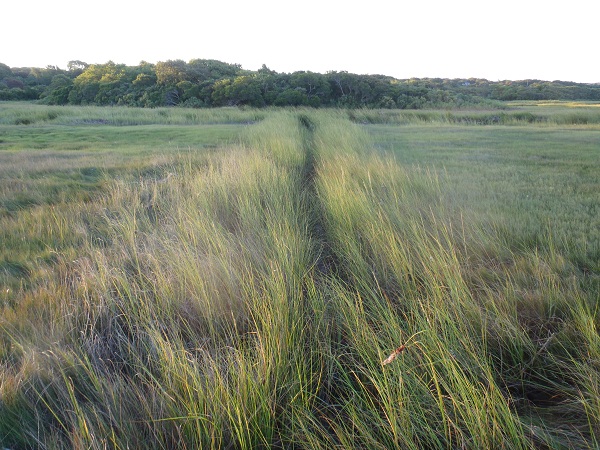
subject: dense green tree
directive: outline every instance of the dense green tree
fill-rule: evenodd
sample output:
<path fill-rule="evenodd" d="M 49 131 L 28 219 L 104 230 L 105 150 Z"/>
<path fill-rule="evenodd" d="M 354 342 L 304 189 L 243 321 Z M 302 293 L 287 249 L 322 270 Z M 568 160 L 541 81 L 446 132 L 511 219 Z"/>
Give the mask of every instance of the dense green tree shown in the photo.
<path fill-rule="evenodd" d="M 307 98 L 307 103 L 314 107 L 329 102 L 331 94 L 331 87 L 324 75 L 312 72 L 299 71 L 291 74 L 290 81 L 290 87 L 297 89 L 302 89 Z"/>
<path fill-rule="evenodd" d="M 67 68 L 70 73 L 76 74 L 74 75 L 77 76 L 82 73 L 90 65 L 86 63 L 78 60 L 77 60 L 68 61 Z"/>
<path fill-rule="evenodd" d="M 187 79 L 187 64 L 182 60 L 169 60 L 165 62 L 160 62 L 156 64 L 155 69 L 158 84 L 165 85 L 174 86 L 178 83 Z"/>
<path fill-rule="evenodd" d="M 212 81 L 212 82 L 226 78 L 232 78 L 242 73 L 241 65 L 235 64 L 230 64 L 215 60 L 205 59 L 194 59 L 189 62 L 186 67 L 187 75 L 187 80 L 192 82 L 201 83 L 208 81 Z"/>
<path fill-rule="evenodd" d="M 3 79 L 13 76 L 13 72 L 9 66 L 2 63 L 0 63 L 0 81 L 1 83 Z"/>
<path fill-rule="evenodd" d="M 142 89 L 147 88 L 154 85 L 154 83 L 155 85 L 157 80 L 155 74 L 139 73 L 136 77 L 132 82 L 133 85 L 137 87 Z"/>
<path fill-rule="evenodd" d="M 69 100 L 69 94 L 73 86 L 73 80 L 64 74 L 59 74 L 54 76 L 50 84 L 44 91 L 41 96 L 41 98 L 46 104 L 61 105 L 67 104 Z"/>
<path fill-rule="evenodd" d="M 198 99 L 200 92 L 200 85 L 191 82 L 186 80 L 179 82 L 176 86 L 181 102 L 184 102 L 193 98 Z"/>
<path fill-rule="evenodd" d="M 246 105 L 256 107 L 265 106 L 265 102 L 262 96 L 259 82 L 255 76 L 239 76 L 234 79 L 228 79 L 219 81 L 215 83 L 212 96 L 215 106 L 239 106 Z"/>
<path fill-rule="evenodd" d="M 31 86 L 46 86 L 50 84 L 54 76 L 61 74 L 66 74 L 66 71 L 62 70 L 55 66 L 48 66 L 45 68 L 22 68 L 18 69 L 19 76 L 26 80 L 26 83 Z M 18 73 L 14 70 L 13 68 L 13 72 Z"/>
<path fill-rule="evenodd" d="M 276 106 L 304 106 L 309 105 L 309 99 L 306 92 L 304 88 L 289 88 L 279 93 L 273 103 Z"/>
<path fill-rule="evenodd" d="M 10 77 L 4 79 L 4 84 L 9 88 L 24 89 L 25 85 L 24 81 L 19 77 Z"/>
<path fill-rule="evenodd" d="M 55 104 L 75 104 L 124 105 L 149 107 L 168 106 L 183 106 L 204 107 L 230 105 L 248 105 L 258 107 L 271 105 L 292 106 L 324 106 L 392 108 L 417 108 L 480 104 L 494 100 L 600 100 L 600 84 L 587 84 L 556 81 L 528 80 L 491 82 L 487 80 L 474 78 L 465 79 L 417 78 L 401 80 L 381 75 L 359 75 L 343 71 L 324 74 L 302 71 L 291 73 L 278 73 L 264 65 L 256 71 L 243 70 L 239 64 L 232 64 L 210 59 L 194 59 L 187 63 L 181 60 L 170 60 L 153 64 L 142 61 L 138 66 L 127 66 L 110 61 L 105 64 L 88 64 L 78 60 L 69 61 L 66 71 L 52 65 L 42 68 L 12 68 L 0 63 L 0 100 L 17 100 L 36 99 Z"/>

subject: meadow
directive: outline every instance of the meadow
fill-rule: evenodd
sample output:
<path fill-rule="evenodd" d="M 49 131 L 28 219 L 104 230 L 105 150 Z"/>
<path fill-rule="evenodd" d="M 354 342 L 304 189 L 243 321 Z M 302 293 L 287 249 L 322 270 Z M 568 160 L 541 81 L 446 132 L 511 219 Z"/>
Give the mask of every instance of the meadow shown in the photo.
<path fill-rule="evenodd" d="M 593 104 L 508 104 L 504 110 L 406 111 L 393 110 L 233 109 L 54 107 L 23 103 L 0 103 L 0 445 L 13 449 L 40 448 L 409 448 L 597 448 L 600 444 L 600 108 Z"/>

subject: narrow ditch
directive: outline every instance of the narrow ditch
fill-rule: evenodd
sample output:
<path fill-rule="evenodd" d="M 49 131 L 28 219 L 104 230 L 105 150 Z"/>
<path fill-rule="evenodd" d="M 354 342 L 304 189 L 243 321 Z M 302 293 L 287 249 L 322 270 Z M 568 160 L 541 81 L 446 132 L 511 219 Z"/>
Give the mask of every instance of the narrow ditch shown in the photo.
<path fill-rule="evenodd" d="M 309 232 L 311 240 L 315 243 L 316 257 L 313 278 L 316 286 L 327 292 L 328 285 L 334 280 L 343 281 L 348 279 L 344 273 L 343 267 L 333 249 L 331 236 L 328 236 L 325 210 L 318 193 L 317 183 L 319 158 L 315 141 L 315 132 L 318 125 L 307 116 L 302 113 L 299 117 L 299 124 L 305 156 L 305 160 L 300 181 L 302 190 L 306 196 L 307 208 L 311 218 Z M 344 389 L 339 365 L 333 365 L 325 371 L 325 377 L 320 380 L 320 386 L 316 395 L 318 400 L 314 412 L 329 439 L 342 447 L 342 443 L 336 436 L 336 432 L 332 425 L 334 418 L 345 417 L 345 412 L 339 409 L 340 399 L 349 399 L 352 394 Z M 343 354 L 348 349 L 343 334 L 334 314 L 330 314 L 327 319 L 332 348 L 330 350 L 337 354 Z M 330 299 L 326 293 L 323 299 L 328 304 Z"/>
<path fill-rule="evenodd" d="M 301 178 L 302 188 L 307 194 L 308 208 L 312 218 L 309 231 L 311 237 L 317 246 L 318 254 L 315 266 L 318 275 L 317 281 L 333 275 L 339 276 L 339 265 L 329 241 L 326 230 L 326 226 L 325 213 L 318 195 L 316 183 L 318 158 L 314 136 L 317 125 L 306 115 L 302 114 L 299 117 L 299 123 L 305 155 L 305 160 Z"/>

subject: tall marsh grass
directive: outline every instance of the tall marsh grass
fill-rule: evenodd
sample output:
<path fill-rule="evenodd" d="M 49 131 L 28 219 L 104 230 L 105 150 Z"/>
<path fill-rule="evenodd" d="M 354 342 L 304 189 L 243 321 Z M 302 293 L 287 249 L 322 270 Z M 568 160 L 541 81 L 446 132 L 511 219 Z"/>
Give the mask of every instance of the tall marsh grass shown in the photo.
<path fill-rule="evenodd" d="M 239 141 L 213 150 L 172 154 L 154 176 L 113 178 L 88 202 L 74 201 L 53 209 L 53 223 L 43 214 L 12 230 L 11 247 L 18 250 L 17 238 L 38 227 L 53 262 L 31 266 L 39 272 L 34 284 L 10 287 L 17 292 L 3 301 L 0 317 L 0 443 L 9 448 L 589 448 L 599 446 L 598 333 L 597 297 L 582 288 L 568 260 L 550 240 L 541 242 L 538 250 L 509 247 L 499 229 L 489 228 L 477 211 L 447 200 L 448 179 L 435 170 L 403 167 L 392 153 L 375 148 L 370 134 L 340 111 L 270 111 L 263 120 L 248 128 Z M 381 365 L 395 348 L 406 347 L 389 365 Z"/>
<path fill-rule="evenodd" d="M 313 382 L 302 367 L 309 362 L 298 345 L 306 331 L 303 304 L 304 276 L 310 269 L 310 244 L 298 180 L 300 165 L 278 163 L 280 142 L 266 135 L 257 149 L 239 146 L 204 162 L 199 169 L 191 160 L 175 166 L 170 180 L 144 181 L 138 185 L 117 182 L 102 199 L 100 224 L 103 244 L 98 246 L 95 228 L 82 226 L 84 244 L 77 260 L 62 259 L 58 266 L 59 276 L 49 288 L 63 293 L 58 298 L 40 298 L 39 293 L 31 293 L 38 317 L 52 317 L 53 333 L 36 331 L 45 329 L 22 302 L 14 310 L 13 319 L 4 325 L 6 339 L 29 340 L 26 352 L 43 366 L 32 369 L 36 376 L 28 377 L 18 370 L 6 379 L 19 392 L 3 405 L 6 416 L 30 410 L 34 420 L 21 429 L 6 423 L 0 434 L 8 439 L 45 445 L 60 437 L 63 444 L 99 447 L 108 444 L 119 447 L 138 446 L 150 439 L 158 446 L 211 446 L 219 448 L 232 443 L 248 448 L 272 444 L 280 427 L 276 414 L 278 405 L 311 397 L 305 390 Z M 6 357 L 16 359 L 14 367 L 19 368 L 27 357 L 9 349 Z M 302 152 L 288 146 L 287 153 L 302 163 Z M 46 423 L 50 426 L 40 429 L 38 423 Z M 41 381 L 38 372 L 48 373 Z"/>
<path fill-rule="evenodd" d="M 570 109 L 564 107 L 558 108 L 543 108 L 531 105 L 527 106 L 517 105 L 501 109 L 483 110 L 374 110 L 370 109 L 348 110 L 348 117 L 354 122 L 364 124 L 388 124 L 401 125 L 422 124 L 438 125 L 442 124 L 461 125 L 505 125 L 510 126 L 535 125 L 543 127 L 580 125 L 597 128 L 600 123 L 600 111 L 592 105 L 584 105 Z"/>
<path fill-rule="evenodd" d="M 400 447 L 441 447 L 498 448 L 509 442 L 512 447 L 589 445 L 597 440 L 598 423 L 587 412 L 596 395 L 583 373 L 575 375 L 571 363 L 589 361 L 596 337 L 580 339 L 581 347 L 562 342 L 561 335 L 578 320 L 597 323 L 597 314 L 586 308 L 597 303 L 597 294 L 581 292 L 565 268 L 567 264 L 550 239 L 540 243 L 541 250 L 511 251 L 503 236 L 484 231 L 483 223 L 467 209 L 461 215 L 445 201 L 444 184 L 435 173 L 403 169 L 389 156 L 366 151 L 361 143 L 355 152 L 335 152 L 329 156 L 333 147 L 324 136 L 318 180 L 319 196 L 325 208 L 332 245 L 350 287 L 344 304 L 351 321 L 345 335 L 354 340 L 352 363 L 345 371 L 356 372 L 356 358 L 368 367 L 375 360 L 374 349 L 385 356 L 383 337 L 388 338 L 388 352 L 416 333 L 420 342 L 388 370 L 398 368 L 399 382 L 411 383 L 409 374 L 416 376 L 407 396 L 394 395 L 395 403 L 384 399 L 392 393 L 378 389 L 382 404 L 376 402 L 364 378 L 346 379 L 356 405 L 356 392 L 362 392 L 365 404 L 378 404 L 384 412 L 378 419 L 356 412 L 351 424 L 361 423 L 361 446 L 373 446 L 372 423 L 379 423 L 388 438 L 393 434 L 386 421 L 402 415 L 405 407 L 411 411 L 400 428 L 405 431 L 408 417 L 424 418 L 420 432 L 427 430 L 426 437 L 404 436 L 406 441 L 392 443 Z M 572 420 L 552 421 L 558 411 L 567 411 Z M 372 384 L 375 371 L 365 367 L 363 371 Z M 425 383 L 430 389 L 419 389 L 418 383 Z"/>
<path fill-rule="evenodd" d="M 66 125 L 113 125 L 120 126 L 143 125 L 182 125 L 252 123 L 260 121 L 266 117 L 267 112 L 254 109 L 227 108 L 211 109 L 165 108 L 106 107 L 84 106 L 44 106 L 33 103 L 21 102 L 1 102 L 0 107 L 0 125 L 43 125 L 47 124 Z"/>

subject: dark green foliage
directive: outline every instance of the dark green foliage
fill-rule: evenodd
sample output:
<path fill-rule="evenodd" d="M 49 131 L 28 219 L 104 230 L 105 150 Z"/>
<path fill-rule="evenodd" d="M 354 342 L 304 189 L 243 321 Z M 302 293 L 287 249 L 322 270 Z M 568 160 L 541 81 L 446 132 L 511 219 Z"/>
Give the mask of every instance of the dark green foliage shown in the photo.
<path fill-rule="evenodd" d="M 12 76 L 12 71 L 10 67 L 2 63 L 0 63 L 0 79 L 5 79 Z"/>
<path fill-rule="evenodd" d="M 292 89 L 288 88 L 280 93 L 275 100 L 274 103 L 275 106 L 295 106 L 308 105 L 308 98 L 305 91 L 301 88 Z"/>
<path fill-rule="evenodd" d="M 265 106 L 265 102 L 262 96 L 259 82 L 257 78 L 252 76 L 240 76 L 233 79 L 227 79 L 219 81 L 214 85 L 212 96 L 213 105 L 218 106 L 238 106 L 247 105 L 257 107 Z"/>
<path fill-rule="evenodd" d="M 265 66 L 256 71 L 243 70 L 240 65 L 205 59 L 195 59 L 188 62 L 181 60 L 169 60 L 155 64 L 142 62 L 137 66 L 128 66 L 110 61 L 104 64 L 88 64 L 79 60 L 70 61 L 66 71 L 50 65 L 45 68 L 12 68 L 0 63 L 0 100 L 41 100 L 46 104 L 119 105 L 149 107 L 174 106 L 199 107 L 224 106 L 293 106 L 404 109 L 441 108 L 490 106 L 491 102 L 522 100 L 577 100 L 600 101 L 600 84 L 588 84 L 558 81 L 527 80 L 490 82 L 484 79 L 452 79 L 428 78 L 399 80 L 385 75 L 363 75 L 333 71 L 323 74 L 306 71 L 290 73 L 278 73 Z"/>
<path fill-rule="evenodd" d="M 73 80 L 66 75 L 60 74 L 54 76 L 49 86 L 45 89 L 41 95 L 41 97 L 44 101 L 44 103 L 56 105 L 63 105 L 68 103 L 69 94 L 73 86 Z"/>

